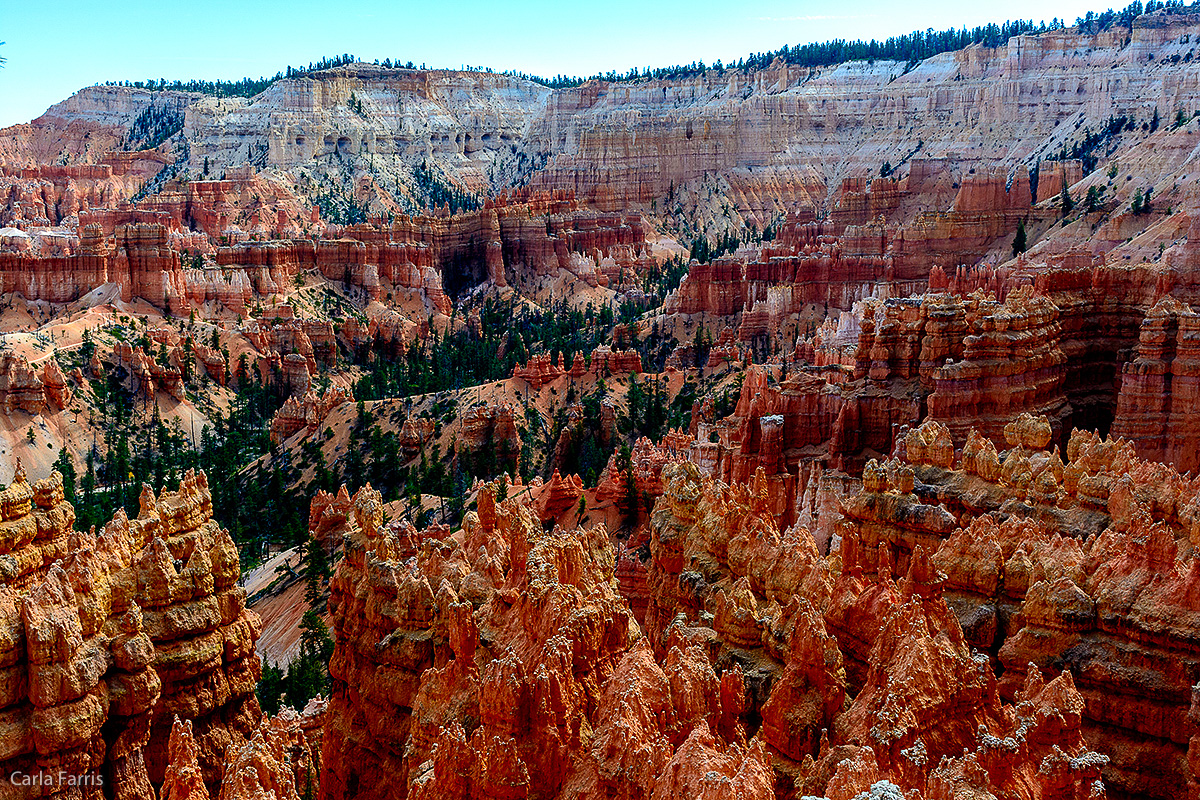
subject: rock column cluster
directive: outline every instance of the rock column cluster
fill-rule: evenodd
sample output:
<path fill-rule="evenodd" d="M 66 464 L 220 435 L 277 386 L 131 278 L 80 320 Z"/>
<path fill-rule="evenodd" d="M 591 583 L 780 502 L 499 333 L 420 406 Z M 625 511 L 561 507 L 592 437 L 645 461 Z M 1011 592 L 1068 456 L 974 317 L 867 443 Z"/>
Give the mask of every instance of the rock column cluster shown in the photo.
<path fill-rule="evenodd" d="M 245 594 L 238 585 L 238 555 L 230 536 L 212 520 L 211 499 L 204 474 L 187 474 L 177 492 L 142 493 L 140 514 L 131 521 L 122 510 L 100 533 L 73 531 L 74 510 L 64 498 L 59 474 L 30 485 L 19 465 L 13 483 L 0 494 L 0 663 L 4 664 L 0 709 L 3 731 L 0 770 L 6 775 L 51 776 L 53 786 L 27 786 L 28 795 L 140 798 L 154 797 L 152 785 L 163 782 L 171 728 L 177 716 L 192 721 L 199 745 L 198 775 L 211 787 L 221 781 L 225 748 L 243 742 L 261 717 L 254 691 L 260 667 L 252 648 L 260 627 L 256 616 L 244 609 Z"/>

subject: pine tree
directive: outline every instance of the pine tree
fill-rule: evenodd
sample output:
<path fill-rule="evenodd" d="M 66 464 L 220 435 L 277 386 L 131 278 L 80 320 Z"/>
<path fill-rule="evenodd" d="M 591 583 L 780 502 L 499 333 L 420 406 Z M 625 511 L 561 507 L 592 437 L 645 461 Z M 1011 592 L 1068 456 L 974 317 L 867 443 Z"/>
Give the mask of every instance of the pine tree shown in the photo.
<path fill-rule="evenodd" d="M 314 537 L 310 535 L 304 547 L 304 558 L 306 589 L 306 601 L 312 609 L 324 601 L 326 591 L 331 574 L 329 563 L 324 548 Z"/>
<path fill-rule="evenodd" d="M 1065 216 L 1071 212 L 1074 207 L 1074 202 L 1070 196 L 1068 187 L 1064 176 L 1062 189 L 1060 195 L 1060 204 L 1063 216 Z"/>
<path fill-rule="evenodd" d="M 310 609 L 303 615 L 301 623 L 300 654 L 290 666 L 282 682 L 282 688 L 287 697 L 287 704 L 301 710 L 312 698 L 328 692 L 330 682 L 328 664 L 333 652 L 334 644 L 325 625 L 317 612 Z"/>
<path fill-rule="evenodd" d="M 627 525 L 633 527 L 637 524 L 639 499 L 632 463 L 631 450 L 627 444 L 622 446 L 617 455 L 616 464 L 619 470 L 623 474 L 625 485 L 620 505 L 620 509 Z"/>
<path fill-rule="evenodd" d="M 91 336 L 90 329 L 85 328 L 82 335 L 82 341 L 80 351 L 82 357 L 85 362 L 89 362 L 96 349 L 96 346 Z"/>
<path fill-rule="evenodd" d="M 74 503 L 76 494 L 76 471 L 74 467 L 73 462 L 65 448 L 59 451 L 58 456 L 52 467 L 62 475 L 63 481 L 64 498 L 69 502 Z"/>
<path fill-rule="evenodd" d="M 256 693 L 261 707 L 266 714 L 273 715 L 278 713 L 283 690 L 284 675 L 282 670 L 277 666 L 271 664 L 264 659 L 261 678 L 256 688 Z"/>
<path fill-rule="evenodd" d="M 1018 221 L 1017 231 L 1012 244 L 1012 252 L 1014 257 L 1027 250 L 1027 236 L 1024 224 L 1024 219 Z"/>

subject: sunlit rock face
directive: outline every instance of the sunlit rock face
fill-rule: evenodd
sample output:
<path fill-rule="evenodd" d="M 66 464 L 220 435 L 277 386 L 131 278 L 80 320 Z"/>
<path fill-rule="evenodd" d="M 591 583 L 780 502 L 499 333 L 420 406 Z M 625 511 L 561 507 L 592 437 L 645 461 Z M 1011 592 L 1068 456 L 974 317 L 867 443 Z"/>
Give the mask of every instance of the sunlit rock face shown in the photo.
<path fill-rule="evenodd" d="M 0 616 L 6 635 L 4 770 L 8 774 L 70 774 L 87 797 L 147 798 L 164 779 L 171 728 L 182 717 L 197 745 L 195 780 L 212 790 L 223 777 L 225 748 L 243 743 L 261 716 L 254 690 L 261 669 L 253 647 L 259 631 L 258 617 L 244 609 L 245 592 L 238 586 L 238 554 L 229 535 L 212 520 L 211 500 L 205 475 L 188 473 L 176 492 L 143 492 L 139 517 L 130 521 L 122 511 L 98 534 L 71 531 L 75 511 L 63 498 L 60 474 L 30 485 L 18 463 L 16 479 L 0 495 L 5 531 Z"/>

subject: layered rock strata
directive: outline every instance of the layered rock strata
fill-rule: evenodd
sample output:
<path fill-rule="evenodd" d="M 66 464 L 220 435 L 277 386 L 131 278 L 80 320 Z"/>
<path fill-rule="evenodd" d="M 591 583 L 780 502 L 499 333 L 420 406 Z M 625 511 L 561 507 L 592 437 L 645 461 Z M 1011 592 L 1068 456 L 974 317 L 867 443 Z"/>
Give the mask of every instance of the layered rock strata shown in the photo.
<path fill-rule="evenodd" d="M 1168 297 L 1156 304 L 1143 321 L 1137 346 L 1132 359 L 1123 365 L 1112 433 L 1133 442 L 1143 457 L 1174 464 L 1180 471 L 1200 472 L 1200 316 L 1188 306 Z"/>
<path fill-rule="evenodd" d="M 244 610 L 244 592 L 237 586 L 238 554 L 227 533 L 211 519 L 211 501 L 204 475 L 187 474 L 177 492 L 143 492 L 139 517 L 129 521 L 122 510 L 99 534 L 71 531 L 75 511 L 63 498 L 61 475 L 30 484 L 19 464 L 14 482 L 0 494 L 4 534 L 0 622 L 6 631 L 3 712 L 7 730 L 3 760 L 5 774 L 72 774 L 83 796 L 130 798 L 153 797 L 152 785 L 163 782 L 171 724 L 177 716 L 193 721 L 200 746 L 199 775 L 212 788 L 222 779 L 224 748 L 242 741 L 261 715 L 254 694 L 260 667 L 252 648 L 258 633 L 257 617 Z"/>
<path fill-rule="evenodd" d="M 229 242 L 228 232 L 203 234 L 186 227 L 197 211 L 185 215 L 173 210 L 114 211 L 111 219 L 84 215 L 71 236 L 16 233 L 0 238 L 0 292 L 19 292 L 28 299 L 67 303 L 106 283 L 118 284 L 123 301 L 139 297 L 177 315 L 215 303 L 241 315 L 256 301 L 287 292 L 302 271 L 318 272 L 331 281 L 362 290 L 369 299 L 403 302 L 413 300 L 429 313 L 451 314 L 448 292 L 455 295 L 486 281 L 503 288 L 513 281 L 531 286 L 542 277 L 568 272 L 593 287 L 606 286 L 624 273 L 628 279 L 653 264 L 646 240 L 648 229 L 638 213 L 604 214 L 581 208 L 568 193 L 524 193 L 491 199 L 480 209 L 453 215 L 407 217 L 390 224 L 383 220 L 351 226 L 334 226 L 312 238 L 277 238 L 283 233 L 214 247 L 207 236 Z"/>
<path fill-rule="evenodd" d="M 1065 453 L 1048 449 L 1053 435 L 1048 420 L 1025 416 L 1006 427 L 1007 451 L 974 432 L 958 457 L 946 428 L 930 421 L 905 436 L 900 449 L 907 462 L 868 465 L 863 492 L 844 504 L 845 520 L 840 526 L 843 564 L 888 571 L 912 563 L 919 553 L 932 553 L 932 564 L 946 574 L 946 595 L 971 644 L 988 654 L 994 667 L 1003 670 L 998 686 L 1001 695 L 1014 698 L 1023 683 L 1069 668 L 1082 699 L 1082 733 L 1090 746 L 1110 756 L 1104 779 L 1125 793 L 1145 797 L 1174 797 L 1195 777 L 1186 755 L 1196 730 L 1190 720 L 1193 686 L 1200 682 L 1200 665 L 1189 629 L 1197 615 L 1191 587 L 1197 572 L 1196 537 L 1200 520 L 1197 479 L 1184 477 L 1169 467 L 1136 457 L 1131 443 L 1076 430 Z"/>

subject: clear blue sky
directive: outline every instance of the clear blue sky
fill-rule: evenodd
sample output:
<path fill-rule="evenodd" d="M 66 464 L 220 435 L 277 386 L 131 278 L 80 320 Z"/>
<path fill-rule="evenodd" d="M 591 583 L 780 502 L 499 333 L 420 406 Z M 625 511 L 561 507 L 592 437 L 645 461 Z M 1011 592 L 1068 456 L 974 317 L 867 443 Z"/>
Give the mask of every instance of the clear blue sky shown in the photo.
<path fill-rule="evenodd" d="M 180 79 L 231 79 L 272 75 L 288 65 L 303 65 L 326 56 L 349 52 L 366 61 L 389 58 L 448 67 L 467 65 L 519 70 L 540 75 L 575 74 L 692 62 L 734 61 L 748 53 L 832 38 L 884 38 L 918 29 L 972 26 L 1009 19 L 1068 19 L 1109 6 L 1080 0 L 986 2 L 863 0 L 856 2 L 690 0 L 581 2 L 574 0 L 381 2 L 377 0 L 266 2 L 223 0 L 185 3 L 139 0 L 115 3 L 75 0 L 5 0 L 0 19 L 0 51 L 9 61 L 0 72 L 0 126 L 28 121 L 81 87 L 109 80 Z"/>

